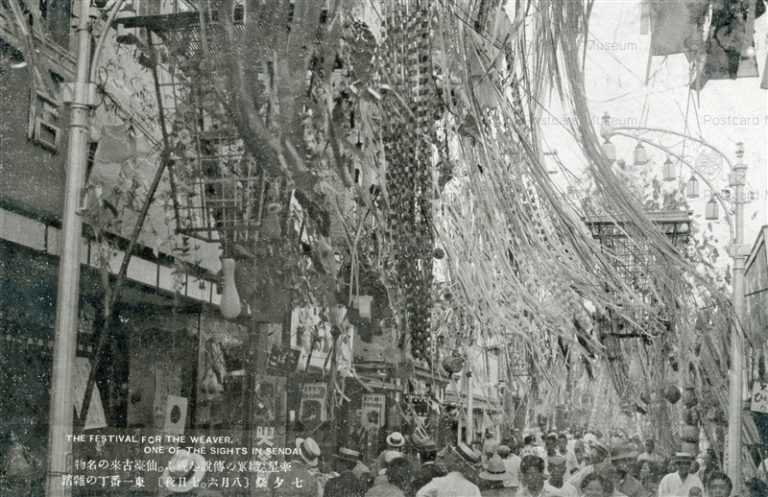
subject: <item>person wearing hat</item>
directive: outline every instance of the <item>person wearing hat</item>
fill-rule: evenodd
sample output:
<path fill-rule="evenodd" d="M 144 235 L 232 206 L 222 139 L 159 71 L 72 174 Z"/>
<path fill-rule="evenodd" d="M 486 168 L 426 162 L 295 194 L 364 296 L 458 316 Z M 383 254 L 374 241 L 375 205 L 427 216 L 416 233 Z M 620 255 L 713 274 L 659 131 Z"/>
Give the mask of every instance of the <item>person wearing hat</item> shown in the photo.
<path fill-rule="evenodd" d="M 391 432 L 386 438 L 386 442 L 388 449 L 395 450 L 400 450 L 404 447 L 405 443 L 405 437 L 399 432 Z"/>
<path fill-rule="evenodd" d="M 341 447 L 335 457 L 335 468 L 338 476 L 330 479 L 325 485 L 323 493 L 324 497 L 363 497 L 367 491 L 367 487 L 355 474 L 353 470 L 361 460 L 361 454 L 357 451 L 345 447 Z"/>
<path fill-rule="evenodd" d="M 382 471 L 386 469 L 385 459 L 387 452 L 393 452 L 402 453 L 402 450 L 405 445 L 405 437 L 399 432 L 392 432 L 386 436 L 386 447 L 380 452 L 378 457 L 377 457 L 373 468 L 374 474 L 383 474 Z"/>
<path fill-rule="evenodd" d="M 603 469 L 611 463 L 607 460 L 610 454 L 608 448 L 596 439 L 591 442 L 590 451 L 590 462 L 580 470 L 576 472 L 568 479 L 568 483 L 577 488 L 581 488 L 581 483 L 586 476 L 595 472 Z"/>
<path fill-rule="evenodd" d="M 693 455 L 685 452 L 676 452 L 671 461 L 678 470 L 670 473 L 663 477 L 659 485 L 658 492 L 658 497 L 687 496 L 692 487 L 705 488 L 699 478 L 695 473 L 691 473 L 691 464 L 694 459 Z"/>
<path fill-rule="evenodd" d="M 404 497 L 412 495 L 412 481 L 414 476 L 412 463 L 401 455 L 392 459 L 388 460 L 385 473 L 384 478 L 379 480 L 366 492 L 365 497 Z"/>
<path fill-rule="evenodd" d="M 417 497 L 483 497 L 478 487 L 464 475 L 467 473 L 473 473 L 475 467 L 480 461 L 481 455 L 465 444 L 460 442 L 456 447 L 452 447 L 444 453 L 442 462 L 448 471 L 447 475 L 434 478 L 415 493 Z"/>
<path fill-rule="evenodd" d="M 378 470 L 373 480 L 373 486 L 387 481 L 386 473 L 388 466 L 393 460 L 406 457 L 402 452 L 394 450 L 386 450 L 380 455 L 381 463 L 377 464 Z"/>
<path fill-rule="evenodd" d="M 445 476 L 448 472 L 442 465 L 436 462 L 437 454 L 437 445 L 430 439 L 420 440 L 416 445 L 420 462 L 420 466 L 415 475 L 412 488 L 417 491 L 436 477 Z"/>
<path fill-rule="evenodd" d="M 569 451 L 569 442 L 567 434 L 565 432 L 561 432 L 561 433 L 557 435 L 557 455 L 567 458 Z"/>
<path fill-rule="evenodd" d="M 295 451 L 290 461 L 290 468 L 287 472 L 275 473 L 270 473 L 269 484 L 273 497 L 321 497 L 323 493 L 323 486 L 317 475 L 317 469 L 321 452 L 319 445 L 313 438 L 296 438 L 295 443 Z M 277 475 L 285 484 L 277 485 L 276 479 Z"/>
<path fill-rule="evenodd" d="M 649 497 L 649 493 L 644 487 L 640 481 L 631 474 L 632 467 L 637 459 L 637 453 L 632 446 L 628 445 L 612 448 L 611 455 L 611 461 L 615 469 L 616 480 L 613 482 L 616 490 L 629 497 Z"/>
<path fill-rule="evenodd" d="M 654 439 L 649 439 L 645 441 L 645 452 L 641 453 L 637 458 L 638 462 L 648 461 L 652 466 L 660 466 L 664 460 L 663 456 L 656 452 L 655 443 Z"/>
<path fill-rule="evenodd" d="M 545 445 L 545 449 L 547 457 L 557 456 L 558 434 L 553 431 L 547 434 L 544 441 Z"/>
<path fill-rule="evenodd" d="M 706 493 L 707 497 L 730 497 L 733 487 L 731 480 L 725 473 L 716 470 L 710 473 L 706 482 Z"/>
<path fill-rule="evenodd" d="M 588 463 L 586 456 L 584 441 L 578 440 L 574 442 L 571 450 L 566 458 L 567 462 L 567 475 L 572 475 L 585 467 Z"/>
<path fill-rule="evenodd" d="M 549 457 L 547 469 L 550 477 L 544 485 L 544 489 L 547 494 L 554 497 L 577 497 L 578 493 L 576 488 L 572 485 L 564 480 L 567 465 L 566 458 L 559 455 Z"/>
<path fill-rule="evenodd" d="M 506 486 L 505 488 L 505 483 L 512 480 L 512 475 L 510 475 L 503 461 L 500 456 L 497 454 L 490 458 L 487 462 L 484 470 L 479 473 L 480 485 L 481 493 L 482 497 L 502 497 L 509 496 L 510 492 Z M 520 484 L 515 482 L 515 487 Z"/>
<path fill-rule="evenodd" d="M 504 484 L 505 487 L 510 488 L 516 488 L 519 484 L 519 474 L 521 459 L 518 455 L 513 452 L 510 446 L 506 445 L 500 445 L 496 451 L 503 461 L 507 470 L 510 475 L 510 479 Z"/>
<path fill-rule="evenodd" d="M 167 464 L 158 482 L 161 489 L 160 494 L 166 496 L 166 492 L 171 495 L 187 492 L 192 490 L 198 487 L 205 477 L 207 465 L 205 459 L 201 454 L 191 453 L 184 449 L 179 449 L 173 456 Z"/>
<path fill-rule="evenodd" d="M 545 470 L 545 463 L 544 459 L 538 456 L 529 454 L 524 456 L 521 461 L 520 472 L 520 481 L 521 485 L 516 493 L 516 497 L 543 497 L 547 495 L 544 486 L 546 481 Z"/>

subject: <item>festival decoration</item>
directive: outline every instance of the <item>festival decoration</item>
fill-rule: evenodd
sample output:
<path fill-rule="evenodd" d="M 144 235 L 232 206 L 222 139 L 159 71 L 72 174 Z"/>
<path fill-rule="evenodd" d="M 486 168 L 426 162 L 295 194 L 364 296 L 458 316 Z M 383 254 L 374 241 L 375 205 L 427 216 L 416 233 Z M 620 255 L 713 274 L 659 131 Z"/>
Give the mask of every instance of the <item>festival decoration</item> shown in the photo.
<path fill-rule="evenodd" d="M 431 334 L 431 300 L 433 240 L 432 219 L 432 150 L 428 140 L 435 117 L 435 89 L 431 79 L 431 25 L 432 13 L 428 2 L 395 2 L 389 8 L 386 20 L 387 36 L 383 45 L 383 69 L 388 87 L 383 96 L 383 104 L 388 116 L 384 123 L 384 147 L 388 164 L 386 175 L 388 199 L 387 227 L 393 250 L 392 257 L 397 281 L 403 295 L 401 322 L 409 336 L 411 355 L 418 360 L 427 357 Z M 401 95 L 410 95 L 411 100 L 403 102 Z"/>
<path fill-rule="evenodd" d="M 220 306 L 222 316 L 228 319 L 235 319 L 241 314 L 241 304 L 240 297 L 237 290 L 235 282 L 235 270 L 236 264 L 234 259 L 228 258 L 222 260 L 222 271 L 223 289 Z"/>

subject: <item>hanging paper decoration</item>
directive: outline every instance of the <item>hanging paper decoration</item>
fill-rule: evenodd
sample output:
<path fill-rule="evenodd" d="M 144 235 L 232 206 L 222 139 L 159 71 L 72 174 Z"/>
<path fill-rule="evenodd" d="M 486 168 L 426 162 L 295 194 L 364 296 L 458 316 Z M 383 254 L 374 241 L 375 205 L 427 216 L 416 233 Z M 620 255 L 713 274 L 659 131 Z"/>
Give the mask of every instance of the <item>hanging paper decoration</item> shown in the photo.
<path fill-rule="evenodd" d="M 756 3 L 756 12 L 749 12 L 749 1 L 735 2 L 728 0 L 719 0 L 713 2 L 712 19 L 706 46 L 705 60 L 698 62 L 700 69 L 691 87 L 700 90 L 710 79 L 733 79 L 749 77 L 759 77 L 756 59 L 754 55 L 754 19 L 762 14 L 765 8 L 761 0 Z"/>
<path fill-rule="evenodd" d="M 701 26 L 709 3 L 705 0 L 669 0 L 664 2 L 650 1 L 651 43 L 651 56 L 665 56 L 683 53 L 691 53 L 701 41 Z"/>
<path fill-rule="evenodd" d="M 383 102 L 387 115 L 384 121 L 384 145 L 387 164 L 386 175 L 389 209 L 387 220 L 396 279 L 404 301 L 401 322 L 410 338 L 411 353 L 414 358 L 426 358 L 431 331 L 430 316 L 431 311 L 433 238 L 431 193 L 433 188 L 432 167 L 432 150 L 428 140 L 434 121 L 436 98 L 432 81 L 430 15 L 429 2 L 398 2 L 391 6 L 387 19 L 387 37 L 384 44 L 384 72 L 388 75 L 393 92 L 385 92 Z"/>

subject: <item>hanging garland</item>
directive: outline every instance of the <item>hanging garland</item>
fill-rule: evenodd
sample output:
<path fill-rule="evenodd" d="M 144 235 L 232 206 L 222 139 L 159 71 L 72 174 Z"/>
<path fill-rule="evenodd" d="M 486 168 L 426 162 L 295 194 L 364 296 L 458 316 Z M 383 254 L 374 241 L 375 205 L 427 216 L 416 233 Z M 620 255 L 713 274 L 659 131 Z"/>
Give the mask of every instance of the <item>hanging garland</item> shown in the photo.
<path fill-rule="evenodd" d="M 411 353 L 415 359 L 426 358 L 429 345 L 432 284 L 432 258 L 433 244 L 431 202 L 432 182 L 431 146 L 429 141 L 434 113 L 434 89 L 431 81 L 430 48 L 430 10 L 428 2 L 405 2 L 393 5 L 386 20 L 386 38 L 383 45 L 383 81 L 388 88 L 383 97 L 383 105 L 387 117 L 384 121 L 383 139 L 387 165 L 385 177 L 388 197 L 387 225 L 392 251 L 391 256 L 396 275 L 396 281 L 405 301 L 401 321 L 410 339 Z"/>

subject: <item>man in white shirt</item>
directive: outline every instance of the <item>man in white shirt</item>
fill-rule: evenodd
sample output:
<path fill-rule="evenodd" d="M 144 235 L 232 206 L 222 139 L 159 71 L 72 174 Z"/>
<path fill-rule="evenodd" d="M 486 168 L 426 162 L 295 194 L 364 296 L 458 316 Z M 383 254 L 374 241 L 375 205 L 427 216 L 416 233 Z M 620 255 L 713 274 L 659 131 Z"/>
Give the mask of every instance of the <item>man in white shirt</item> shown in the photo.
<path fill-rule="evenodd" d="M 502 459 L 511 478 L 503 483 L 506 488 L 518 487 L 520 465 L 521 463 L 521 458 L 512 452 L 510 447 L 506 445 L 500 445 L 497 449 L 497 453 Z"/>
<path fill-rule="evenodd" d="M 481 455 L 462 442 L 451 448 L 441 461 L 448 470 L 448 475 L 434 478 L 416 493 L 416 497 L 481 497 L 480 489 L 463 475 L 471 472 L 481 459 Z"/>
<path fill-rule="evenodd" d="M 545 497 L 547 493 L 544 487 L 546 481 L 545 474 L 545 462 L 543 458 L 531 454 L 523 456 L 520 468 L 520 480 L 521 486 L 516 493 L 514 497 Z"/>
<path fill-rule="evenodd" d="M 560 455 L 549 457 L 548 464 L 549 479 L 544 485 L 544 490 L 549 496 L 556 497 L 577 497 L 578 493 L 576 488 L 570 484 L 564 481 L 564 476 L 566 472 L 566 459 Z"/>
<path fill-rule="evenodd" d="M 590 453 L 590 463 L 574 473 L 569 477 L 568 482 L 569 483 L 578 489 L 586 476 L 594 472 L 598 472 L 611 465 L 608 459 L 610 454 L 608 448 L 598 441 L 591 442 Z"/>
<path fill-rule="evenodd" d="M 704 488 L 702 482 L 696 474 L 690 472 L 692 463 L 694 459 L 693 455 L 687 453 L 679 452 L 671 459 L 678 471 L 665 475 L 660 482 L 658 490 L 658 497 L 687 497 L 691 489 L 695 487 L 702 489 Z"/>
<path fill-rule="evenodd" d="M 664 458 L 659 454 L 655 452 L 655 444 L 654 440 L 650 439 L 645 442 L 646 451 L 642 453 L 637 457 L 637 461 L 643 463 L 641 462 L 647 461 L 655 465 L 659 465 L 663 463 Z"/>

